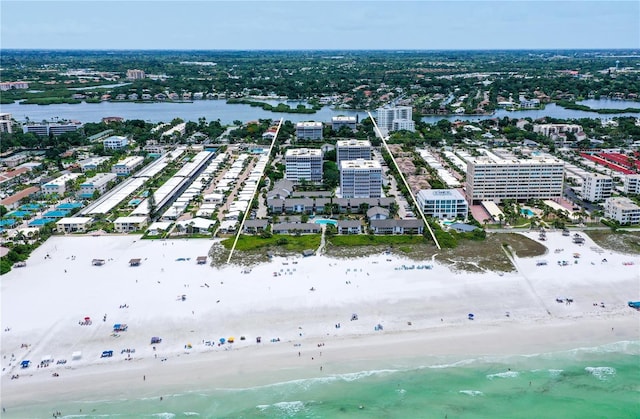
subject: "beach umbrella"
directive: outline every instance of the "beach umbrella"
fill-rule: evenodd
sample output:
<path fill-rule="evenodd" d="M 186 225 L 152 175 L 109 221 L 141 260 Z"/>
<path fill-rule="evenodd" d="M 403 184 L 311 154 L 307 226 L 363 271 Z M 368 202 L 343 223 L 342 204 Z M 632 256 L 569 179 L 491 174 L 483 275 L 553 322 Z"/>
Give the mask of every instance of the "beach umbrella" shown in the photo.
<path fill-rule="evenodd" d="M 235 339 L 234 337 L 230 337 L 226 340 L 230 343 L 233 343 Z"/>
<path fill-rule="evenodd" d="M 469 313 L 468 315 L 468 319 L 471 320 L 475 319 L 474 318 L 474 314 L 473 313 Z"/>
<path fill-rule="evenodd" d="M 224 344 L 226 340 L 224 339 L 226 338 L 220 338 L 219 341 L 221 344 Z"/>

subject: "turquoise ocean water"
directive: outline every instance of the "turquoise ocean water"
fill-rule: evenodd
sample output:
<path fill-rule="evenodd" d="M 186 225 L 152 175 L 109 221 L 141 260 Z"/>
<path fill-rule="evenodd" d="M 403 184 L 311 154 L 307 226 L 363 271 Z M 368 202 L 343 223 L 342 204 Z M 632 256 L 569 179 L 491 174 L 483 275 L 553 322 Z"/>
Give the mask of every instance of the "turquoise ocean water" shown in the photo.
<path fill-rule="evenodd" d="M 55 408 L 68 418 L 374 418 L 640 418 L 640 341 L 615 343 L 602 346 L 536 355 L 490 357 L 445 363 L 441 360 L 431 359 L 418 366 L 365 371 L 278 383 L 245 389 L 225 389 L 223 385 L 194 392 L 166 394 L 161 402 L 157 397 L 147 399 L 86 401 L 66 403 Z M 2 417 L 52 417 L 53 408 L 40 406 L 9 409 Z"/>

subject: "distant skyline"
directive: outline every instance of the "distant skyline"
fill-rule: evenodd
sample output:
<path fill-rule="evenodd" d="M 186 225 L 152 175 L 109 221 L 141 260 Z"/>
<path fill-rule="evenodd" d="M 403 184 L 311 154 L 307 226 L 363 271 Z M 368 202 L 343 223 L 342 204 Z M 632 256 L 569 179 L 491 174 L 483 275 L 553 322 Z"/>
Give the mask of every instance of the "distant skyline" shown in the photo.
<path fill-rule="evenodd" d="M 345 50 L 374 49 L 408 50 L 479 49 L 640 49 L 640 2 L 636 0 L 618 1 L 518 1 L 385 1 L 381 0 L 361 1 L 167 1 L 159 0 L 117 1 L 100 1 L 84 0 L 66 1 L 0 0 L 0 48 L 5 49 L 98 49 L 305 50 L 322 49 Z"/>

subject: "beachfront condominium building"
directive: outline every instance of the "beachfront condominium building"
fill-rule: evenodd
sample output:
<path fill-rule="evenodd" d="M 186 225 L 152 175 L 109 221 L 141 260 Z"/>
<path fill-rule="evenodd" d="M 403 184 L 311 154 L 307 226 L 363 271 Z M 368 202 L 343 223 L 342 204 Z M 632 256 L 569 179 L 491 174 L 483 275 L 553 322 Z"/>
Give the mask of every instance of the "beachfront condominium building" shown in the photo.
<path fill-rule="evenodd" d="M 343 198 L 378 198 L 382 196 L 382 171 L 380 163 L 376 160 L 370 160 L 358 159 L 356 160 L 348 160 L 340 162 L 340 191 Z"/>
<path fill-rule="evenodd" d="M 336 116 L 332 117 L 331 124 L 332 130 L 337 131 L 341 130 L 339 128 L 345 127 L 353 131 L 357 130 L 356 129 L 357 119 L 353 116 Z"/>
<path fill-rule="evenodd" d="M 137 80 L 144 79 L 145 77 L 145 73 L 143 70 L 135 69 L 128 69 L 126 75 L 127 79 L 132 80 Z"/>
<path fill-rule="evenodd" d="M 412 106 L 391 106 L 387 105 L 377 109 L 377 119 L 376 123 L 384 136 L 391 132 L 400 130 L 415 131 L 415 125 L 412 119 Z"/>
<path fill-rule="evenodd" d="M 11 133 L 13 132 L 12 123 L 12 114 L 8 113 L 0 113 L 0 133 Z"/>
<path fill-rule="evenodd" d="M 587 201 L 592 202 L 598 202 L 610 197 L 613 190 L 613 179 L 609 176 L 597 173 L 588 173 L 584 180 L 582 188 L 582 198 Z"/>
<path fill-rule="evenodd" d="M 428 189 L 419 191 L 416 197 L 417 201 L 425 216 L 443 219 L 453 219 L 457 218 L 466 219 L 468 214 L 468 205 L 463 194 L 459 191 L 455 189 Z"/>
<path fill-rule="evenodd" d="M 372 147 L 370 142 L 366 140 L 360 140 L 351 139 L 347 140 L 338 140 L 336 143 L 336 152 L 337 164 L 339 168 L 342 161 L 360 159 L 371 160 L 372 154 Z"/>
<path fill-rule="evenodd" d="M 287 150 L 285 156 L 285 162 L 286 168 L 285 175 L 285 179 L 298 183 L 304 180 L 308 182 L 317 183 L 322 182 L 323 168 L 322 151 L 318 149 L 297 148 Z"/>
<path fill-rule="evenodd" d="M 529 199 L 556 199 L 561 198 L 563 193 L 564 163 L 554 158 L 508 159 L 501 159 L 494 155 L 493 157 L 485 156 L 467 158 L 466 193 L 467 201 L 473 204 L 477 204 L 483 201 L 488 201 L 499 203 L 506 199 L 512 199 L 518 201 L 525 201 Z"/>
<path fill-rule="evenodd" d="M 103 140 L 103 145 L 105 150 L 119 150 L 125 148 L 128 144 L 128 138 L 124 136 L 111 136 Z"/>
<path fill-rule="evenodd" d="M 604 205 L 604 216 L 620 223 L 621 224 L 640 224 L 640 206 L 636 205 L 631 199 L 624 197 L 612 197 L 606 199 Z"/>
<path fill-rule="evenodd" d="M 81 174 L 75 173 L 67 173 L 51 181 L 46 183 L 41 186 L 42 192 L 45 194 L 57 194 L 61 196 L 65 194 L 67 187 L 67 182 L 72 181 L 81 176 Z"/>
<path fill-rule="evenodd" d="M 624 193 L 629 194 L 640 194 L 640 174 L 629 174 L 624 177 Z"/>
<path fill-rule="evenodd" d="M 79 196 L 82 198 L 91 198 L 96 191 L 101 195 L 106 191 L 108 186 L 109 182 L 114 181 L 118 176 L 114 173 L 99 173 L 92 177 L 93 178 L 88 179 L 80 185 L 80 189 Z"/>
<path fill-rule="evenodd" d="M 117 174 L 119 176 L 126 176 L 133 172 L 136 168 L 142 164 L 144 160 L 144 158 L 140 156 L 131 156 L 117 162 L 112 168 L 112 172 Z"/>
<path fill-rule="evenodd" d="M 297 139 L 316 140 L 321 140 L 323 137 L 323 126 L 322 122 L 308 121 L 304 122 L 298 122 L 296 125 L 296 135 Z"/>

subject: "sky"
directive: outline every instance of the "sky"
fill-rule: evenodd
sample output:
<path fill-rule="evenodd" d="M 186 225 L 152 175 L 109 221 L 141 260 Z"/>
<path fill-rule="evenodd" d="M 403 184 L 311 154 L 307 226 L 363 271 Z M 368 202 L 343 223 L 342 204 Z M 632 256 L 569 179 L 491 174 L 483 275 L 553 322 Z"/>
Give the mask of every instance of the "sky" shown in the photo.
<path fill-rule="evenodd" d="M 289 1 L 183 1 L 149 0 L 111 1 L 77 0 L 66 1 L 0 0 L 0 49 L 112 49 L 307 50 L 322 49 L 345 50 L 372 49 L 394 50 L 481 49 L 640 49 L 640 0 L 613 1 L 550 0 L 456 1 L 323 0 Z"/>

